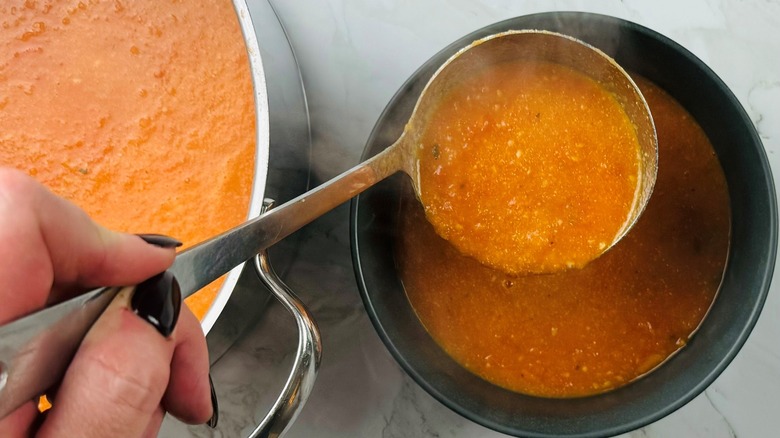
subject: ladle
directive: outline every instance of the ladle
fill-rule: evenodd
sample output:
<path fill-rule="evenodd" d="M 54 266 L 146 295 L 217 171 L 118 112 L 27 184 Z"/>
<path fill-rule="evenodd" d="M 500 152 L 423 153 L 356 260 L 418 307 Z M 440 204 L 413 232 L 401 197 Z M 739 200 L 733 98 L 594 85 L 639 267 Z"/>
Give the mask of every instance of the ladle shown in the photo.
<path fill-rule="evenodd" d="M 483 38 L 460 50 L 443 64 L 431 78 L 422 93 L 400 138 L 382 152 L 318 187 L 243 225 L 188 250 L 178 256 L 172 270 L 177 276 L 185 296 L 204 286 L 233 267 L 394 173 L 402 171 L 410 176 L 419 197 L 417 162 L 417 148 L 427 122 L 435 113 L 438 101 L 461 78 L 486 67 L 512 59 L 528 59 L 554 62 L 570 67 L 590 77 L 611 93 L 622 107 L 635 127 L 640 146 L 641 172 L 637 193 L 626 225 L 604 249 L 606 251 L 624 236 L 640 216 L 651 195 L 657 172 L 657 139 L 649 109 L 640 91 L 624 70 L 605 54 L 597 49 L 571 37 L 546 31 L 510 31 Z"/>
<path fill-rule="evenodd" d="M 623 237 L 640 215 L 651 195 L 657 169 L 657 143 L 654 126 L 646 103 L 639 90 L 624 70 L 602 52 L 576 39 L 547 31 L 510 31 L 483 38 L 460 50 L 441 66 L 427 84 L 403 133 L 398 140 L 384 151 L 320 186 L 246 223 L 180 253 L 170 270 L 178 281 L 184 299 L 230 270 L 332 209 L 396 172 L 403 171 L 411 177 L 417 191 L 416 149 L 427 122 L 435 112 L 438 100 L 461 78 L 495 63 L 525 58 L 562 64 L 583 73 L 596 81 L 615 97 L 635 127 L 641 154 L 641 175 L 635 201 L 627 224 L 606 249 Z M 88 293 L 23 318 L 0 328 L 0 419 L 25 402 L 42 393 L 61 378 L 83 337 L 120 288 L 103 288 Z"/>

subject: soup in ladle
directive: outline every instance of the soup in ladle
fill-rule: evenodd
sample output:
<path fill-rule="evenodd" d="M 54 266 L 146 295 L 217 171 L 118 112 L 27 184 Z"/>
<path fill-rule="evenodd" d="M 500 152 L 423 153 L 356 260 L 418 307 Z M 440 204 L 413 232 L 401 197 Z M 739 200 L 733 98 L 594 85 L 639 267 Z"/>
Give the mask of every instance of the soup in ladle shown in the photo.
<path fill-rule="evenodd" d="M 442 97 L 436 114 L 430 118 L 421 139 L 419 157 L 419 194 L 427 216 L 437 232 L 462 252 L 488 265 L 509 273 L 550 272 L 582 267 L 605 251 L 628 225 L 641 179 L 641 152 L 634 126 L 617 100 L 602 86 L 584 74 L 563 65 L 543 61 L 521 60 L 503 62 L 472 74 Z"/>

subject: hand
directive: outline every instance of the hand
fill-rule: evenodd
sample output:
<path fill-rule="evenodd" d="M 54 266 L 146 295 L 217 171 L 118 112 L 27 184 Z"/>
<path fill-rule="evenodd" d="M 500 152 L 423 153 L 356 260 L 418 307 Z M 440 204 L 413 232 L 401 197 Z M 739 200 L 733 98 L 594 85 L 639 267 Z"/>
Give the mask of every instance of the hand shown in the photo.
<path fill-rule="evenodd" d="M 156 436 L 165 413 L 169 412 L 183 421 L 194 424 L 207 422 L 213 414 L 206 344 L 199 322 L 184 305 L 173 332 L 167 338 L 155 327 L 138 316 L 129 308 L 131 297 L 119 294 L 86 336 L 56 392 L 52 408 L 43 415 L 38 413 L 37 400 L 31 401 L 0 421 L 0 430 L 4 437 L 32 436 L 127 437 Z M 113 232 L 96 224 L 78 207 L 55 195 L 21 172 L 0 168 L 0 321 L 0 325 L 94 287 L 137 284 L 172 265 L 175 253 L 164 237 L 152 245 L 138 236 Z M 153 296 L 152 300 L 158 303 L 167 297 Z M 137 295 L 136 301 L 149 299 Z"/>

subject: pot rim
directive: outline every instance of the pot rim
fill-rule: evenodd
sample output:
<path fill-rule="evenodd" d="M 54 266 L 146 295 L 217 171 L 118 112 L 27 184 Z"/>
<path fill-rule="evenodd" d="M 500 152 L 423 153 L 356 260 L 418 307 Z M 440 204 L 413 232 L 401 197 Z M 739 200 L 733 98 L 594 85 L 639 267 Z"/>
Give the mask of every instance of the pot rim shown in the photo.
<path fill-rule="evenodd" d="M 270 138 L 269 108 L 266 79 L 259 45 L 247 4 L 245 0 L 232 0 L 246 46 L 253 86 L 255 109 L 255 155 L 254 172 L 247 220 L 256 217 L 262 212 L 269 162 Z M 234 290 L 244 266 L 243 262 L 229 272 L 200 323 L 204 333 L 207 335 L 218 319 Z"/>

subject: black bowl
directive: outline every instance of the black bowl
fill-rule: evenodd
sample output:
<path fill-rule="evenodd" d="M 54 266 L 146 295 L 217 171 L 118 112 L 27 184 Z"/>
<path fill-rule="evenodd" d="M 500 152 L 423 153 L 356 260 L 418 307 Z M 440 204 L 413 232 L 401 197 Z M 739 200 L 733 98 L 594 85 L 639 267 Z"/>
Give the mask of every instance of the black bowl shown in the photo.
<path fill-rule="evenodd" d="M 625 68 L 651 80 L 677 99 L 694 117 L 708 135 L 721 162 L 728 183 L 732 216 L 730 252 L 720 291 L 700 329 L 683 350 L 653 372 L 631 384 L 600 395 L 570 399 L 549 399 L 513 393 L 479 378 L 458 365 L 433 341 L 413 312 L 397 274 L 393 257 L 399 198 L 408 185 L 404 176 L 396 176 L 369 190 L 352 202 L 351 231 L 354 267 L 364 303 L 375 328 L 393 356 L 418 384 L 447 406 L 471 420 L 504 433 L 525 436 L 608 436 L 628 431 L 658 420 L 684 405 L 711 384 L 737 354 L 758 319 L 770 285 L 776 254 L 777 209 L 773 181 L 763 146 L 748 116 L 730 90 L 706 65 L 681 46 L 654 31 L 620 19 L 595 14 L 564 12 L 522 16 L 485 27 L 456 41 L 429 60 L 401 87 L 380 117 L 366 145 L 363 159 L 378 153 L 399 137 L 426 82 L 444 60 L 475 39 L 509 29 L 543 29 L 567 34 L 594 45 L 616 59 Z"/>

